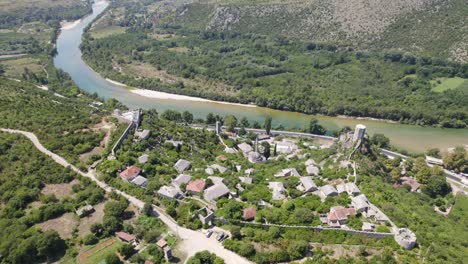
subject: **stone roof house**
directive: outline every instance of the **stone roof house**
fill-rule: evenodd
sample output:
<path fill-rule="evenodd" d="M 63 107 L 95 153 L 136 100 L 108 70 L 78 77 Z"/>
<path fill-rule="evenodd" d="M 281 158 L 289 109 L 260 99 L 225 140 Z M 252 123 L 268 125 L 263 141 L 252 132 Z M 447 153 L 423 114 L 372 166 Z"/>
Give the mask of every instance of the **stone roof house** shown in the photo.
<path fill-rule="evenodd" d="M 267 159 L 264 156 L 257 152 L 253 151 L 252 151 L 247 154 L 248 161 L 252 163 L 259 163 L 264 161 Z"/>
<path fill-rule="evenodd" d="M 239 177 L 239 181 L 240 179 L 241 183 L 248 184 L 248 185 L 252 184 L 252 178 L 250 177 Z"/>
<path fill-rule="evenodd" d="M 319 168 L 314 165 L 310 165 L 306 167 L 307 174 L 310 176 L 315 176 L 319 175 Z"/>
<path fill-rule="evenodd" d="M 336 189 L 339 195 L 340 194 L 346 192 L 346 185 L 343 183 L 336 185 Z"/>
<path fill-rule="evenodd" d="M 141 176 L 138 176 L 132 180 L 131 183 L 139 187 L 144 188 L 145 188 L 147 184 L 147 180 L 146 178 Z"/>
<path fill-rule="evenodd" d="M 148 154 L 144 154 L 139 157 L 138 158 L 138 162 L 141 164 L 147 163 L 149 159 L 149 155 Z"/>
<path fill-rule="evenodd" d="M 346 183 L 346 189 L 347 193 L 351 196 L 356 196 L 360 194 L 360 191 L 356 184 L 353 182 L 350 182 Z"/>
<path fill-rule="evenodd" d="M 92 205 L 86 205 L 76 210 L 75 211 L 79 218 L 87 216 L 95 211 Z"/>
<path fill-rule="evenodd" d="M 317 190 L 317 187 L 312 178 L 313 177 L 300 177 L 299 179 L 300 183 L 297 187 L 298 190 L 305 192 L 312 192 Z"/>
<path fill-rule="evenodd" d="M 278 142 L 276 144 L 276 151 L 277 153 L 286 154 L 290 154 L 295 151 L 298 150 L 298 146 L 293 143 L 292 142 L 283 140 L 284 141 Z"/>
<path fill-rule="evenodd" d="M 288 177 L 290 176 L 299 177 L 300 175 L 296 169 L 294 168 L 287 168 L 282 170 L 273 176 L 278 177 Z"/>
<path fill-rule="evenodd" d="M 311 159 L 307 159 L 309 160 L 305 161 L 305 163 L 304 163 L 306 167 L 308 166 L 315 165 L 316 165 L 316 164 L 315 160 Z"/>
<path fill-rule="evenodd" d="M 269 187 L 272 191 L 272 200 L 277 201 L 283 200 L 287 197 L 284 194 L 285 189 L 283 183 L 281 182 L 269 182 L 269 184 L 268 189 Z"/>
<path fill-rule="evenodd" d="M 157 193 L 161 196 L 168 199 L 177 199 L 181 197 L 182 195 L 182 194 L 179 188 L 175 186 L 161 186 Z"/>
<path fill-rule="evenodd" d="M 190 169 L 191 165 L 192 164 L 188 161 L 183 159 L 180 159 L 175 163 L 174 168 L 175 169 L 180 173 L 181 173 L 189 169 Z"/>
<path fill-rule="evenodd" d="M 238 149 L 242 151 L 245 155 L 246 154 L 252 151 L 253 150 L 251 146 L 248 144 L 244 142 L 245 143 L 242 143 L 238 145 L 237 144 Z"/>
<path fill-rule="evenodd" d="M 366 212 L 369 208 L 369 202 L 365 195 L 362 194 L 351 198 L 351 202 L 352 206 L 357 210 L 355 211 Z"/>
<path fill-rule="evenodd" d="M 320 194 L 322 197 L 324 199 L 329 196 L 336 196 L 338 193 L 336 189 L 331 185 L 326 185 L 319 188 L 320 192 Z"/>
<path fill-rule="evenodd" d="M 375 226 L 374 224 L 367 222 L 363 222 L 363 224 L 361 230 L 364 231 L 368 232 L 372 232 Z"/>
<path fill-rule="evenodd" d="M 228 187 L 224 184 L 222 183 L 218 183 L 211 186 L 205 190 L 204 195 L 204 199 L 209 202 L 214 202 L 218 199 L 225 196 L 229 195 L 230 191 Z"/>
<path fill-rule="evenodd" d="M 180 186 L 182 183 L 186 184 L 190 181 L 191 177 L 190 175 L 183 174 L 179 174 L 176 178 L 172 180 L 172 184 L 176 186 Z"/>
<path fill-rule="evenodd" d="M 217 170 L 221 173 L 223 173 L 227 171 L 227 168 L 226 168 L 222 166 L 217 164 L 214 164 L 210 166 L 212 169 L 216 169 Z"/>
<path fill-rule="evenodd" d="M 182 141 L 167 140 L 166 139 L 165 144 L 170 144 L 174 146 L 175 147 L 181 146 L 183 145 L 183 141 Z"/>
<path fill-rule="evenodd" d="M 211 180 L 213 184 L 216 184 L 223 183 L 224 178 L 216 176 L 210 176 L 207 178 Z"/>
<path fill-rule="evenodd" d="M 150 135 L 150 131 L 145 129 L 145 130 L 140 131 L 136 131 L 135 134 L 134 133 L 136 139 L 134 140 L 139 141 L 148 139 Z"/>

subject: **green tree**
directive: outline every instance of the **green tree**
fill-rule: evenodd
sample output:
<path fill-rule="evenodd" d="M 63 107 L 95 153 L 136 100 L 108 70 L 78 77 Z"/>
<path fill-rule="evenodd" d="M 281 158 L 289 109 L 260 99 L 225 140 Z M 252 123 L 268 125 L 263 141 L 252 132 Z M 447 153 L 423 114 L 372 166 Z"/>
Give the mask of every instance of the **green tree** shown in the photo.
<path fill-rule="evenodd" d="M 306 254 L 309 250 L 309 245 L 307 241 L 301 240 L 294 240 L 290 242 L 287 248 L 287 252 L 291 260 L 292 259 L 297 259 L 302 257 L 306 255 Z"/>
<path fill-rule="evenodd" d="M 428 179 L 426 184 L 422 186 L 422 192 L 433 198 L 435 198 L 438 196 L 444 196 L 451 192 L 451 188 L 449 184 L 447 182 L 445 176 L 433 175 L 431 175 Z"/>
<path fill-rule="evenodd" d="M 91 225 L 90 230 L 92 233 L 99 237 L 101 236 L 104 229 L 101 223 L 95 223 Z"/>
<path fill-rule="evenodd" d="M 272 125 L 272 118 L 271 116 L 267 116 L 265 119 L 264 123 L 264 127 L 266 131 L 266 134 L 270 134 L 271 129 Z"/>
<path fill-rule="evenodd" d="M 468 173 L 468 160 L 466 151 L 464 147 L 456 147 L 454 151 L 443 158 L 444 167 L 450 170 L 454 170 L 457 172 L 461 172 Z"/>
<path fill-rule="evenodd" d="M 153 207 L 151 201 L 147 201 L 149 202 L 145 202 L 144 207 L 142 209 L 142 213 L 147 216 L 151 216 L 153 212 Z"/>
<path fill-rule="evenodd" d="M 192 113 L 188 111 L 184 111 L 182 114 L 182 117 L 184 121 L 185 122 L 189 124 L 192 123 L 194 118 Z"/>
<path fill-rule="evenodd" d="M 239 249 L 239 253 L 241 256 L 248 257 L 255 255 L 256 251 L 254 246 L 253 245 L 253 244 L 246 242 L 245 242 L 241 244 Z"/>
<path fill-rule="evenodd" d="M 112 253 L 110 254 L 105 257 L 105 263 L 108 264 L 122 264 L 122 261 L 118 258 L 116 254 Z"/>
<path fill-rule="evenodd" d="M 325 134 L 325 130 L 324 127 L 319 124 L 317 119 L 316 118 L 312 118 L 309 123 L 309 126 L 307 130 L 308 133 L 321 135 Z"/>
<path fill-rule="evenodd" d="M 428 150 L 424 153 L 428 156 L 429 156 L 437 158 L 441 158 L 440 149 L 437 148 L 433 148 Z"/>
<path fill-rule="evenodd" d="M 230 200 L 223 206 L 223 210 L 224 216 L 228 219 L 240 219 L 242 210 L 242 205 L 238 202 L 234 200 Z"/>
<path fill-rule="evenodd" d="M 237 125 L 237 119 L 236 117 L 232 115 L 229 115 L 224 118 L 224 124 L 226 127 L 227 131 L 232 132 L 234 132 L 234 129 Z"/>
<path fill-rule="evenodd" d="M 83 239 L 83 244 L 86 245 L 93 245 L 97 243 L 99 241 L 97 237 L 93 234 L 90 234 L 86 235 Z"/>
<path fill-rule="evenodd" d="M 264 157 L 268 159 L 271 155 L 271 148 L 269 143 L 265 141 L 264 140 L 261 144 L 263 152 L 262 150 L 262 153 Z"/>
<path fill-rule="evenodd" d="M 206 119 L 206 123 L 208 124 L 212 124 L 216 123 L 216 119 L 213 113 L 208 113 Z"/>
<path fill-rule="evenodd" d="M 53 257 L 58 255 L 63 254 L 66 247 L 65 241 L 60 238 L 59 234 L 55 231 L 46 231 L 40 237 L 37 241 L 37 251 L 40 256 L 44 256 L 48 259 L 54 258 Z"/>
<path fill-rule="evenodd" d="M 211 253 L 205 250 L 205 251 L 198 252 L 192 257 L 187 261 L 187 264 L 224 264 L 224 261 L 220 258 L 214 254 Z"/>
<path fill-rule="evenodd" d="M 382 134 L 375 133 L 371 138 L 371 143 L 378 146 L 380 148 L 388 148 L 390 145 L 390 139 Z"/>
<path fill-rule="evenodd" d="M 132 256 L 135 252 L 135 251 L 132 245 L 125 243 L 127 244 L 123 244 L 118 250 L 118 251 L 122 257 L 123 256 L 126 260 L 127 259 Z"/>
<path fill-rule="evenodd" d="M 247 118 L 246 117 L 242 117 L 240 121 L 241 128 L 242 127 L 247 128 L 251 125 L 250 124 Z"/>
<path fill-rule="evenodd" d="M 391 170 L 393 171 L 390 172 L 390 176 L 391 176 L 393 182 L 398 182 L 400 178 L 401 174 L 401 169 L 398 167 L 395 168 Z"/>
<path fill-rule="evenodd" d="M 232 239 L 236 240 L 240 240 L 242 238 L 241 229 L 239 226 L 235 226 L 235 225 L 231 227 L 230 230 L 231 235 Z"/>

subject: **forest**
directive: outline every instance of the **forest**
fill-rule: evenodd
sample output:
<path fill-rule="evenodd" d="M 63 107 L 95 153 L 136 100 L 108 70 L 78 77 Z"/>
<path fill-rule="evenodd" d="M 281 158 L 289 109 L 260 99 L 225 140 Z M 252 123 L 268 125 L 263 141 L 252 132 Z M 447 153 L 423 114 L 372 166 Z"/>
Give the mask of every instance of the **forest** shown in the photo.
<path fill-rule="evenodd" d="M 63 20 L 68 20 L 70 21 L 79 19 L 91 12 L 91 1 L 87 0 L 82 1 L 62 0 L 56 0 L 52 1 L 46 0 L 38 0 L 34 1 L 24 0 L 13 1 L 5 0 L 0 0 L 0 28 L 5 29 L 20 26 L 25 23 L 38 21 L 45 22 L 59 22 Z"/>
<path fill-rule="evenodd" d="M 457 88 L 436 92 L 432 90 L 437 80 L 455 77 L 468 78 L 468 65 L 448 61 L 440 58 L 422 57 L 397 51 L 377 52 L 355 51 L 330 44 L 301 42 L 279 37 L 270 37 L 253 34 L 243 34 L 231 32 L 191 32 L 181 29 L 158 29 L 158 37 L 144 31 L 114 35 L 96 39 L 87 33 L 82 44 L 83 56 L 90 66 L 107 77 L 125 83 L 130 86 L 232 102 L 249 103 L 276 109 L 334 116 L 339 115 L 379 118 L 412 124 L 458 128 L 465 128 L 468 122 L 468 105 L 467 82 Z"/>
<path fill-rule="evenodd" d="M 75 188 L 74 198 L 60 200 L 53 194 L 47 195 L 41 194 L 41 189 L 48 184 L 68 183 L 79 178 L 75 173 L 51 161 L 51 159 L 37 150 L 28 139 L 21 136 L 0 133 L 0 235 L 1 239 L 0 244 L 0 263 L 16 263 L 20 264 L 53 261 L 57 260 L 63 256 L 68 247 L 67 243 L 54 231 L 43 231 L 34 225 L 59 216 L 87 203 L 96 204 L 103 199 L 103 191 L 89 181 L 82 179 L 83 185 L 79 188 Z M 38 207 L 31 207 L 32 202 L 39 203 Z"/>

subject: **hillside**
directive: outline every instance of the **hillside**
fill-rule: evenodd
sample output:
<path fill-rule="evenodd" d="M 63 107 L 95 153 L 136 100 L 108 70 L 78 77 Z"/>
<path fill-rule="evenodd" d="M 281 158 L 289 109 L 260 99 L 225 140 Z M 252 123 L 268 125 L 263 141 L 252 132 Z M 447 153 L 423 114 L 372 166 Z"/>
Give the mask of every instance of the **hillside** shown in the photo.
<path fill-rule="evenodd" d="M 391 1 L 379 0 L 375 1 L 353 0 L 349 1 L 327 0 L 320 0 L 308 1 L 302 0 L 274 1 L 258 0 L 254 1 L 236 0 L 215 0 L 211 1 L 194 1 L 178 8 L 172 23 L 187 28 L 199 30 L 231 31 L 269 35 L 278 35 L 310 41 L 332 43 L 362 49 L 380 50 L 390 48 L 394 48 L 426 55 L 449 57 L 458 61 L 468 61 L 467 44 L 468 29 L 467 24 L 468 6 L 464 0 L 399 0 Z"/>

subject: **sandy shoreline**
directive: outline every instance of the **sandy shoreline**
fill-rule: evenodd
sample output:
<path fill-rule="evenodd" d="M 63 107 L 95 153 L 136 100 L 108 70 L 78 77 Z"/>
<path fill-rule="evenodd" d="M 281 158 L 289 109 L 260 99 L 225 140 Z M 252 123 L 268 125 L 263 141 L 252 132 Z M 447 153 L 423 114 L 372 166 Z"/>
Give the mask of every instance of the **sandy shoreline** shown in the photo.
<path fill-rule="evenodd" d="M 137 88 L 133 88 L 129 91 L 138 95 L 149 98 L 172 100 L 203 102 L 216 103 L 223 104 L 240 106 L 249 107 L 258 107 L 255 105 L 243 104 L 218 101 L 195 97 L 183 95 L 169 93 Z M 127 87 L 125 84 L 106 78 L 107 81 L 113 84 L 118 86 Z"/>
<path fill-rule="evenodd" d="M 68 30 L 73 28 L 78 25 L 81 21 L 81 19 L 79 19 L 75 21 L 69 21 L 71 22 L 66 21 L 62 21 L 61 24 L 61 30 Z"/>

